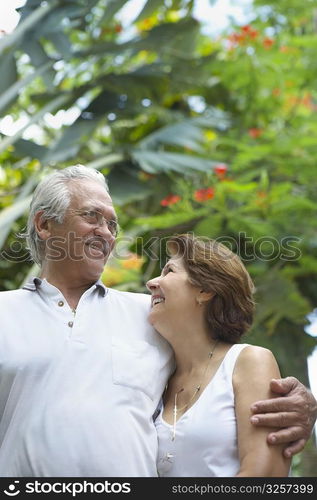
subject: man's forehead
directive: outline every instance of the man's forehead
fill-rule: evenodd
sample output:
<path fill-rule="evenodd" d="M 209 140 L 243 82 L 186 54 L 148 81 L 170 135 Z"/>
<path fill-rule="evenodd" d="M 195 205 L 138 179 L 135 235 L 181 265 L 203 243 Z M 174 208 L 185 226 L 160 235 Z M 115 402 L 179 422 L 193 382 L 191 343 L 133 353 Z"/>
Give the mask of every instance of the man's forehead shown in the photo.
<path fill-rule="evenodd" d="M 71 197 L 71 202 L 80 202 L 82 205 L 84 201 L 86 205 L 88 203 L 95 205 L 104 204 L 108 206 L 112 206 L 113 204 L 111 197 L 107 190 L 105 186 L 95 181 L 91 181 L 86 179 L 77 179 L 71 181 L 69 185 Z"/>

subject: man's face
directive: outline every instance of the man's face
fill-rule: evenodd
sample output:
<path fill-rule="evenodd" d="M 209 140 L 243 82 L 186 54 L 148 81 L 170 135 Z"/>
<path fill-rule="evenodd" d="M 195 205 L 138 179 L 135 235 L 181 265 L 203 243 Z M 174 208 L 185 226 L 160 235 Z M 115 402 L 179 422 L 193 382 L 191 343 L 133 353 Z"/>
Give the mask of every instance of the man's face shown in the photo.
<path fill-rule="evenodd" d="M 115 235 L 112 231 L 114 223 L 109 224 L 105 221 L 116 221 L 117 217 L 110 196 L 102 185 L 94 181 L 79 179 L 70 182 L 69 187 L 71 195 L 71 201 L 65 215 L 63 223 L 60 224 L 54 221 L 48 221 L 50 236 L 46 242 L 45 260 L 59 272 L 65 272 L 66 275 L 76 273 L 77 278 L 81 276 L 90 280 L 98 280 L 115 243 Z M 99 215 L 99 222 L 93 216 L 96 212 L 103 215 L 104 219 Z"/>

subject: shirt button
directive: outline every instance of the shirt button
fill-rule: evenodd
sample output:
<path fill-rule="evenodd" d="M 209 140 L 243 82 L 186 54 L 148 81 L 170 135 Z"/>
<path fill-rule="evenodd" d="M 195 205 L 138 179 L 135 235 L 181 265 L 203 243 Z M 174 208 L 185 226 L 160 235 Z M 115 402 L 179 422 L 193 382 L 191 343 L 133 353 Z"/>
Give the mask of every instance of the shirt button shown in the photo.
<path fill-rule="evenodd" d="M 62 307 L 63 305 L 64 307 L 64 303 L 61 299 L 58 303 L 58 306 Z"/>
<path fill-rule="evenodd" d="M 73 321 L 69 321 L 68 324 L 69 327 L 73 327 Z"/>

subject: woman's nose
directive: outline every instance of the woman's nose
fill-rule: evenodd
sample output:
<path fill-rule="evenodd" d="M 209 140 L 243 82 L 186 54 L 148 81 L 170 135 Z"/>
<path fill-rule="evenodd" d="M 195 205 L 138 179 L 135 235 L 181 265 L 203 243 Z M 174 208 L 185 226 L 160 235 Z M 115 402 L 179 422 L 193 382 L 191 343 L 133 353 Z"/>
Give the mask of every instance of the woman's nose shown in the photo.
<path fill-rule="evenodd" d="M 150 280 L 146 283 L 146 287 L 147 287 L 149 291 L 152 291 L 159 287 L 158 286 L 157 279 L 159 278 L 154 278 Z"/>

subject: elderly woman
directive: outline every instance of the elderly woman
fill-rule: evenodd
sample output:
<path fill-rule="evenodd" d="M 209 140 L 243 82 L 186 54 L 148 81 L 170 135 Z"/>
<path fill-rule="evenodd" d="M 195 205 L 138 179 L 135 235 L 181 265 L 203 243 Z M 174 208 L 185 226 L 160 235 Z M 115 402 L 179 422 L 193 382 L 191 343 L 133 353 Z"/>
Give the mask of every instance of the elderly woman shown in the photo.
<path fill-rule="evenodd" d="M 281 446 L 271 446 L 266 443 L 267 431 L 263 428 L 255 428 L 250 422 L 250 405 L 257 400 L 272 397 L 268 389 L 271 378 L 280 378 L 278 365 L 272 353 L 263 347 L 240 343 L 241 336 L 251 327 L 254 308 L 254 287 L 251 279 L 241 260 L 225 246 L 207 238 L 199 239 L 191 235 L 180 235 L 171 238 L 168 243 L 170 257 L 160 276 L 146 283 L 152 294 L 152 308 L 148 319 L 155 328 L 172 346 L 175 354 L 176 368 L 169 381 L 163 396 L 160 412 L 155 422 L 159 439 L 158 472 L 160 476 L 204 477 L 208 476 L 227 477 L 288 476 L 291 461 L 284 457 Z"/>

